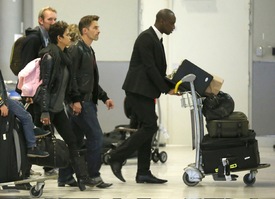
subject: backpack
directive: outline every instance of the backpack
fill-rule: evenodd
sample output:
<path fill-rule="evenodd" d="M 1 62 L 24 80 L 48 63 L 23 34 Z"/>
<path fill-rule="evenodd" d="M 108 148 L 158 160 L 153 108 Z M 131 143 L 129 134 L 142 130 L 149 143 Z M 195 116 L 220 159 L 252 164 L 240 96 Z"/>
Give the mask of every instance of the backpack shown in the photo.
<path fill-rule="evenodd" d="M 42 81 L 40 78 L 40 64 L 41 58 L 36 58 L 27 64 L 18 74 L 18 83 L 17 88 L 21 90 L 22 91 L 21 96 L 26 97 L 34 97 L 35 94 L 37 89 L 42 82 Z"/>
<path fill-rule="evenodd" d="M 24 44 L 26 37 L 27 36 L 23 35 L 15 41 L 12 47 L 10 59 L 10 68 L 14 74 L 15 75 L 17 76 L 20 71 L 23 67 L 22 65 L 21 54 Z"/>
<path fill-rule="evenodd" d="M 221 91 L 218 91 L 220 92 L 216 95 L 213 94 L 205 98 L 203 102 L 202 112 L 206 119 L 206 121 L 221 119 L 230 115 L 234 110 L 235 103 L 234 102 L 233 98 L 228 94 Z"/>

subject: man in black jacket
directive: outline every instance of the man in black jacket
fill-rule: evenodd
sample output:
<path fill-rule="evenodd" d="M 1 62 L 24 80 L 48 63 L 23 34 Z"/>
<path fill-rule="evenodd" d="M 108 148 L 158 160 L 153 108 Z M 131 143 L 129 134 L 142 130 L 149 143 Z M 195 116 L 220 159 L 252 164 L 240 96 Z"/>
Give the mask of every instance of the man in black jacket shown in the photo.
<path fill-rule="evenodd" d="M 165 54 L 162 42 L 162 37 L 163 33 L 169 35 L 175 28 L 176 17 L 172 11 L 168 9 L 164 9 L 157 12 L 155 24 L 148 29 L 142 32 L 138 37 L 135 42 L 131 58 L 128 72 L 122 88 L 125 90 L 127 99 L 132 111 L 139 123 L 139 127 L 137 131 L 115 150 L 111 152 L 110 165 L 114 175 L 122 181 L 126 182 L 121 173 L 122 164 L 133 152 L 138 151 L 138 168 L 136 176 L 136 183 L 164 183 L 168 181 L 166 180 L 159 179 L 152 175 L 150 168 L 151 145 L 153 136 L 158 131 L 157 118 L 155 111 L 155 104 L 154 100 L 159 97 L 161 93 L 170 94 L 174 94 L 174 90 L 169 87 L 164 78 L 166 75 L 166 67 L 167 69 Z"/>
<path fill-rule="evenodd" d="M 30 28 L 26 29 L 25 33 L 27 37 L 26 38 L 24 42 L 21 54 L 22 60 L 22 68 L 24 68 L 28 63 L 36 58 L 38 58 L 38 53 L 41 49 L 46 47 L 47 46 L 49 42 L 49 38 L 48 33 L 50 26 L 51 25 L 55 23 L 57 19 L 57 12 L 54 8 L 50 7 L 46 7 L 41 9 L 38 15 L 38 20 L 39 26 L 35 27 L 34 29 Z"/>
<path fill-rule="evenodd" d="M 98 99 L 102 100 L 106 105 L 108 109 L 112 109 L 114 105 L 113 101 L 108 97 L 106 92 L 101 87 L 99 84 L 99 75 L 94 51 L 91 46 L 92 42 L 97 40 L 100 32 L 98 22 L 99 17 L 95 15 L 89 15 L 82 18 L 79 23 L 79 30 L 81 35 L 81 39 L 73 45 L 68 48 L 71 53 L 75 74 L 77 81 L 78 90 L 81 97 L 81 103 L 76 102 L 70 105 L 70 110 L 72 113 L 71 119 L 74 131 L 76 135 L 80 135 L 81 132 L 84 133 L 78 138 L 80 148 L 84 140 L 83 134 L 86 135 L 87 161 L 89 176 L 96 181 L 102 181 L 97 187 L 102 188 L 107 188 L 113 184 L 103 182 L 100 175 L 100 170 L 102 162 L 101 159 L 101 152 L 103 135 L 97 116 L 97 107 Z"/>

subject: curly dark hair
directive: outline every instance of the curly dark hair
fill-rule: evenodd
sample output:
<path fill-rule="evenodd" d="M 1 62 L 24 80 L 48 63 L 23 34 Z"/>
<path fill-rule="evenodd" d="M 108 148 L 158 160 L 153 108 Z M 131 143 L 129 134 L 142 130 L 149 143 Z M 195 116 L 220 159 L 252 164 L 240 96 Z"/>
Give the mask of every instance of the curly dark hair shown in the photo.
<path fill-rule="evenodd" d="M 68 23 L 67 23 L 63 21 L 59 21 L 55 23 L 50 26 L 49 32 L 48 32 L 51 43 L 56 44 L 57 44 L 57 38 L 58 36 L 63 37 L 64 32 L 65 32 L 68 27 Z"/>

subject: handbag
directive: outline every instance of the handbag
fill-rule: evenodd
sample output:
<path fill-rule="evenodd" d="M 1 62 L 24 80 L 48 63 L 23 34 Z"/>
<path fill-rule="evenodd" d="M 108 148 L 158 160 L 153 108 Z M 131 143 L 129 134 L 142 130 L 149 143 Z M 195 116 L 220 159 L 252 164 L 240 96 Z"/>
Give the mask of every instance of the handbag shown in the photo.
<path fill-rule="evenodd" d="M 29 158 L 29 161 L 33 164 L 41 166 L 49 167 L 54 168 L 65 168 L 69 166 L 70 162 L 70 156 L 68 148 L 66 144 L 63 140 L 57 139 L 53 134 L 49 134 L 51 135 L 41 138 L 37 140 L 37 147 L 41 150 L 46 151 L 50 154 L 49 155 L 48 157 L 40 158 Z"/>

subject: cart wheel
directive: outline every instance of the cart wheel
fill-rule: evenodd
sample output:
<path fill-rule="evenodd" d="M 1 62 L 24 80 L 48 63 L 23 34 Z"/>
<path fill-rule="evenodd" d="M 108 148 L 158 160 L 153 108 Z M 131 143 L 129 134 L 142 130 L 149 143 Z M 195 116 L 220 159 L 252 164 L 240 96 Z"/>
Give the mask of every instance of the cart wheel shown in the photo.
<path fill-rule="evenodd" d="M 109 164 L 110 154 L 109 153 L 105 153 L 103 156 L 103 162 L 106 166 L 107 165 Z"/>
<path fill-rule="evenodd" d="M 159 160 L 159 154 L 157 152 L 153 152 L 152 154 L 152 158 L 153 162 L 157 163 Z"/>
<path fill-rule="evenodd" d="M 248 172 L 248 174 L 244 175 L 243 180 L 246 185 L 250 185 L 249 186 L 254 184 L 256 180 L 255 176 L 254 178 L 251 178 L 251 176 Z"/>
<path fill-rule="evenodd" d="M 162 151 L 161 153 L 160 151 L 159 158 L 161 163 L 165 163 L 167 160 L 168 156 L 166 152 Z"/>
<path fill-rule="evenodd" d="M 189 186 L 195 186 L 200 182 L 192 182 L 189 180 L 189 176 L 185 171 L 182 178 L 185 184 Z"/>
<path fill-rule="evenodd" d="M 41 196 L 43 193 L 43 186 L 41 189 L 37 190 L 36 191 L 35 186 L 31 186 L 33 187 L 30 189 L 30 195 L 33 197 L 37 198 L 41 197 Z"/>

